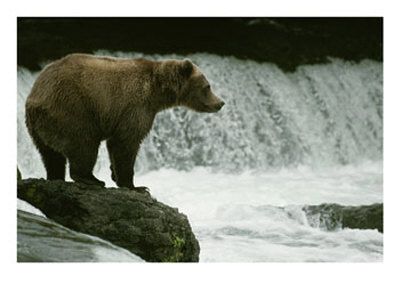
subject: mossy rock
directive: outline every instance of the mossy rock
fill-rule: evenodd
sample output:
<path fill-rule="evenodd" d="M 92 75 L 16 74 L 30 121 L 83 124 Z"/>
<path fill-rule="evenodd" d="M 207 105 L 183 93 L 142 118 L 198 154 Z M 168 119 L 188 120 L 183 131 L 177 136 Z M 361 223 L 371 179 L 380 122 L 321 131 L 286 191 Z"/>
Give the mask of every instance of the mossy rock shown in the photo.
<path fill-rule="evenodd" d="M 193 233 L 187 217 L 176 209 L 161 203 L 150 196 L 126 189 L 106 188 L 61 181 L 51 181 L 35 179 L 18 180 L 18 198 L 23 199 L 42 211 L 47 217 L 70 229 L 87 234 L 99 237 L 132 252 L 147 261 L 156 262 L 199 262 L 199 244 Z"/>

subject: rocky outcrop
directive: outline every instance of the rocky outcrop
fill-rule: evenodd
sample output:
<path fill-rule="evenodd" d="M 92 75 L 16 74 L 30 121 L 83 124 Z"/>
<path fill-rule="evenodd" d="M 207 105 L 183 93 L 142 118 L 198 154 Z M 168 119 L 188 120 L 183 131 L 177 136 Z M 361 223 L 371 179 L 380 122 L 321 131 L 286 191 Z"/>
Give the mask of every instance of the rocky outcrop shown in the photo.
<path fill-rule="evenodd" d="M 41 179 L 18 180 L 18 198 L 22 199 L 39 209 L 49 218 L 66 227 L 79 232 L 99 237 L 121 247 L 126 249 L 147 261 L 156 262 L 198 262 L 200 249 L 199 244 L 192 231 L 187 217 L 176 209 L 165 205 L 148 195 L 135 192 L 127 189 L 105 188 L 61 181 L 49 181 Z"/>
<path fill-rule="evenodd" d="M 74 231 L 67 228 L 46 217 L 41 216 L 22 210 L 17 210 L 17 261 L 20 262 L 114 262 L 144 262 L 144 260 L 122 248 L 114 245 L 102 239 L 92 236 Z"/>
<path fill-rule="evenodd" d="M 383 203 L 377 203 L 377 204 L 358 206 L 343 206 L 336 204 L 332 204 L 310 205 L 303 208 L 307 216 L 310 225 L 330 230 L 334 230 L 340 228 L 377 229 L 378 231 L 383 233 Z"/>

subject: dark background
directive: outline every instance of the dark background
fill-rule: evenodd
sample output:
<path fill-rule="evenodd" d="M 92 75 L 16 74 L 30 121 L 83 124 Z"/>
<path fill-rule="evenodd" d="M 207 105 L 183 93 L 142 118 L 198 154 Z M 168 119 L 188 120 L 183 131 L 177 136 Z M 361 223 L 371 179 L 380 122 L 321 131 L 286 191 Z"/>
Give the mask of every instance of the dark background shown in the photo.
<path fill-rule="evenodd" d="M 17 18 L 18 65 L 39 71 L 41 62 L 56 59 L 73 52 L 88 53 L 101 49 L 166 54 L 170 53 L 185 54 L 199 52 L 207 52 L 222 55 L 232 55 L 242 59 L 250 59 L 275 63 L 287 71 L 294 71 L 298 65 L 324 62 L 329 57 L 336 57 L 356 61 L 366 58 L 383 61 L 383 18 L 224 18 L 31 18 Z"/>

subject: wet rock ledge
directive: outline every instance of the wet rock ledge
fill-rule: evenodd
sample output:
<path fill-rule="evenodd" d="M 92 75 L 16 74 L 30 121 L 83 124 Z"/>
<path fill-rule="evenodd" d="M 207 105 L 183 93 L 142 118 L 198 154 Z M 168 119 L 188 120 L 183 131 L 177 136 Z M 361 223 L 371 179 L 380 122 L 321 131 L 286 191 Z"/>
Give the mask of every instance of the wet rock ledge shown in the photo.
<path fill-rule="evenodd" d="M 107 188 L 60 181 L 49 181 L 41 179 L 18 180 L 18 198 L 22 199 L 39 209 L 49 218 L 68 228 L 87 234 L 99 237 L 132 252 L 147 261 L 154 262 L 198 262 L 200 249 L 199 244 L 192 231 L 187 217 L 176 209 L 161 203 L 149 196 L 125 189 Z"/>

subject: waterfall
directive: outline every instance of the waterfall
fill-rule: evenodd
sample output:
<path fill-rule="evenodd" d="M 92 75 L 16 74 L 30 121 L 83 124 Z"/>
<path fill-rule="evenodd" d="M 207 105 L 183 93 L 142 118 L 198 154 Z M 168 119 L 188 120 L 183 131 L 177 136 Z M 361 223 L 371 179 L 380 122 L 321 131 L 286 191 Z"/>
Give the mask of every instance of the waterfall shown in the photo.
<path fill-rule="evenodd" d="M 274 64 L 201 53 L 187 56 L 207 75 L 214 93 L 227 102 L 222 110 L 214 114 L 202 114 L 183 108 L 174 108 L 157 114 L 152 130 L 142 144 L 135 166 L 135 183 L 149 187 L 153 196 L 164 203 L 176 207 L 188 217 L 201 246 L 200 260 L 205 262 L 328 261 L 383 261 L 383 234 L 375 230 L 343 229 L 343 221 L 335 205 L 354 206 L 382 203 L 383 181 L 382 159 L 383 151 L 383 63 L 365 59 L 357 63 L 334 59 L 325 64 L 300 66 L 293 72 L 284 72 Z M 18 165 L 24 177 L 45 177 L 45 170 L 25 126 L 25 101 L 38 73 L 18 67 Z M 91 249 L 89 258 L 113 260 L 127 260 L 133 258 L 120 251 L 96 243 Z M 103 142 L 93 173 L 110 187 L 116 186 L 111 182 L 108 156 Z M 27 240 L 41 249 L 42 241 L 28 239 L 23 227 L 31 228 L 34 223 L 48 223 L 41 218 L 23 218 L 22 212 L 18 220 L 20 227 L 20 240 Z M 137 53 L 99 51 L 94 54 L 136 58 L 143 57 L 155 60 L 184 57 L 176 55 L 145 55 Z M 58 254 L 61 245 L 71 253 L 70 233 L 60 239 L 56 238 L 49 252 Z M 26 203 L 19 201 L 19 208 L 27 210 Z M 82 246 L 80 239 L 73 245 L 80 250 Z M 320 210 L 311 206 L 326 204 Z"/>
<path fill-rule="evenodd" d="M 210 82 L 214 92 L 227 103 L 217 114 L 202 114 L 180 107 L 161 112 L 157 115 L 151 132 L 142 144 L 135 167 L 139 173 L 162 168 L 171 168 L 181 170 L 190 170 L 197 166 L 205 166 L 215 171 L 232 172 L 248 170 L 268 170 L 305 165 L 313 168 L 361 163 L 367 160 L 382 161 L 383 131 L 382 111 L 383 93 L 383 76 L 382 63 L 368 60 L 355 63 L 332 58 L 328 64 L 299 66 L 293 73 L 285 73 L 274 64 L 201 53 L 187 56 L 202 70 Z M 24 120 L 25 101 L 37 74 L 19 66 L 18 71 L 18 164 L 24 176 L 44 176 L 44 168 L 27 132 Z M 145 55 L 138 53 L 130 53 L 99 51 L 95 54 L 134 58 L 141 57 L 157 60 L 169 58 L 184 58 L 176 55 Z M 95 171 L 108 168 L 109 162 L 104 145 L 101 146 Z"/>

